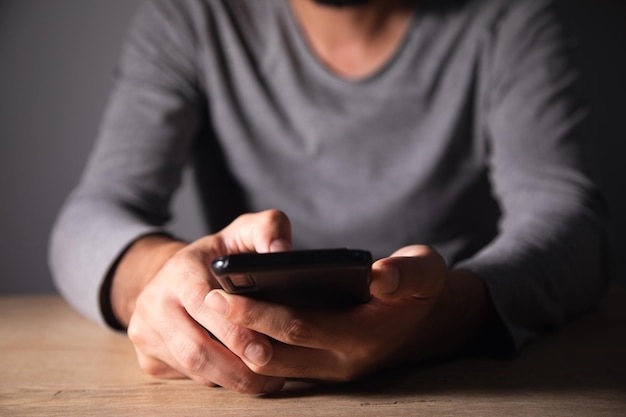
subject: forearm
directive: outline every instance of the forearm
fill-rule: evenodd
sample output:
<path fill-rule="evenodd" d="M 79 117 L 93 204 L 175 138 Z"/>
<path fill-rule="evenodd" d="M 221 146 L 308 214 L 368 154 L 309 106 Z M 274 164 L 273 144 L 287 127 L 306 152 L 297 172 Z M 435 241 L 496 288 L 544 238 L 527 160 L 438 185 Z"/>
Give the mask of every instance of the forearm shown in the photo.
<path fill-rule="evenodd" d="M 500 203 L 502 215 L 498 222 L 498 236 L 478 252 L 455 266 L 479 273 L 489 288 L 494 307 L 513 343 L 513 349 L 518 350 L 543 333 L 552 330 L 593 307 L 601 297 L 606 277 L 605 271 L 606 221 L 605 205 L 593 177 L 597 162 L 586 147 L 588 133 L 594 132 L 583 90 L 580 68 L 574 57 L 573 43 L 558 9 L 545 2 L 520 2 L 518 13 L 504 15 L 490 47 L 491 55 L 486 61 L 484 86 L 488 86 L 484 121 L 490 148 L 489 174 L 495 199 Z"/>
<path fill-rule="evenodd" d="M 184 247 L 185 243 L 164 235 L 155 234 L 142 237 L 131 245 L 120 260 L 113 274 L 109 300 L 113 314 L 121 326 L 127 327 L 135 308 L 135 301 L 143 289 L 172 255 Z"/>

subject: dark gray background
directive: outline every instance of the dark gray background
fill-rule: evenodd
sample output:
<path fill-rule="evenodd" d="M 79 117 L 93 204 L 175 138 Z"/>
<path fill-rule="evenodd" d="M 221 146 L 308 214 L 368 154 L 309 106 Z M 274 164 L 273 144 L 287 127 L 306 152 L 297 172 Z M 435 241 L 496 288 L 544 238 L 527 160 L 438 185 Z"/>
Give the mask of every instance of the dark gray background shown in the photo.
<path fill-rule="evenodd" d="M 55 292 L 47 265 L 47 246 L 50 229 L 63 202 L 78 180 L 92 146 L 107 98 L 120 48 L 130 19 L 140 0 L 0 0 L 0 167 L 0 293 Z M 195 200 L 187 183 L 176 201 L 174 211 L 179 214 L 172 228 L 189 239 L 199 236 L 202 230 Z"/>
<path fill-rule="evenodd" d="M 92 144 L 107 97 L 120 46 L 130 18 L 140 0 L 0 0 L 0 293 L 37 293 L 54 291 L 46 261 L 48 235 L 59 208 L 79 177 Z M 596 110 L 595 115 L 601 123 L 599 130 L 592 135 L 593 145 L 589 150 L 605 160 L 602 182 L 616 216 L 614 239 L 617 243 L 616 275 L 620 285 L 626 285 L 626 263 L 619 256 L 626 246 L 626 200 L 624 182 L 626 146 L 626 41 L 621 1 L 604 0 L 584 10 L 579 3 L 565 2 L 583 36 L 581 48 L 590 77 Z M 196 202 L 188 180 L 173 206 L 177 219 L 172 227 L 179 235 L 192 239 L 203 233 Z"/>

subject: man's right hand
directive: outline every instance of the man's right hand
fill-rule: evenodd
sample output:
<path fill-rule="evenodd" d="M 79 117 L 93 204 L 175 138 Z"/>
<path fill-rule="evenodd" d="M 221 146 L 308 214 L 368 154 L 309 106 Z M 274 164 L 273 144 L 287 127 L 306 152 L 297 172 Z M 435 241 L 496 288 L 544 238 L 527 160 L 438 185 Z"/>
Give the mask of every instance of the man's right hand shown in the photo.
<path fill-rule="evenodd" d="M 205 298 L 212 289 L 219 288 L 210 271 L 211 260 L 231 253 L 284 251 L 291 249 L 291 226 L 286 215 L 276 209 L 241 216 L 223 230 L 188 244 L 162 236 L 146 236 L 133 244 L 122 259 L 115 273 L 111 291 L 111 304 L 119 322 L 128 326 L 128 335 L 136 350 L 140 367 L 147 373 L 161 378 L 177 378 L 188 377 L 207 385 L 219 385 L 238 392 L 254 394 L 274 392 L 282 388 L 285 379 L 256 374 L 237 356 L 212 337 L 207 328 L 225 319 L 205 305 Z M 233 327 L 233 331 L 246 333 L 237 335 L 238 340 L 244 341 L 248 360 L 263 365 L 272 358 L 272 346 L 267 337 L 247 329 Z"/>

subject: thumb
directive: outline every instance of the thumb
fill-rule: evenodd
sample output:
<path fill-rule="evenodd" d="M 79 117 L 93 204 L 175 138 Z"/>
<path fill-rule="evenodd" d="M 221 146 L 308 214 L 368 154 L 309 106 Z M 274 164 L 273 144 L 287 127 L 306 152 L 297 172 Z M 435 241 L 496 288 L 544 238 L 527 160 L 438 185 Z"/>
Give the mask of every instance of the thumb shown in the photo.
<path fill-rule="evenodd" d="M 370 287 L 371 292 L 374 297 L 382 299 L 397 299 L 411 296 L 417 298 L 437 298 L 444 288 L 447 271 L 447 267 L 443 258 L 437 251 L 430 247 L 421 245 L 411 245 L 398 250 L 390 257 L 381 259 L 375 262 L 372 267 L 372 281 Z"/>

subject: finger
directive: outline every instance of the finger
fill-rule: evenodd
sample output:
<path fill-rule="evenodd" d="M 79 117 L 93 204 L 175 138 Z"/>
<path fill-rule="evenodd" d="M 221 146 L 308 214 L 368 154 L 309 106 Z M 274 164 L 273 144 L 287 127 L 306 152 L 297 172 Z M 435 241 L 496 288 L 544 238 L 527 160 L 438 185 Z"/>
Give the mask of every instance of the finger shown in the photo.
<path fill-rule="evenodd" d="M 340 361 L 338 356 L 331 350 L 317 349 L 290 345 L 274 341 L 274 359 L 265 365 L 254 368 L 255 372 L 278 377 L 305 379 L 312 379 L 328 381 L 335 381 L 348 380 L 349 378 L 343 370 L 345 362 Z"/>
<path fill-rule="evenodd" d="M 274 392 L 280 389 L 284 382 L 281 378 L 273 378 L 256 374 L 252 371 L 235 355 L 218 342 L 212 339 L 209 333 L 188 315 L 181 305 L 174 305 L 167 309 L 167 314 L 161 314 L 159 321 L 147 320 L 140 314 L 133 315 L 129 327 L 129 337 L 133 341 L 141 367 L 146 373 L 161 377 L 173 377 L 180 374 L 206 385 L 211 386 L 216 384 L 238 392 L 253 394 Z M 151 326 L 153 322 L 158 322 L 158 329 Z M 146 310 L 146 317 L 150 317 L 150 311 Z"/>
<path fill-rule="evenodd" d="M 242 215 L 219 233 L 201 238 L 186 247 L 168 262 L 166 269 L 170 270 L 172 275 L 178 276 L 182 270 L 185 276 L 184 285 L 177 286 L 177 295 L 180 301 L 195 319 L 201 316 L 204 298 L 212 288 L 219 288 L 219 285 L 211 273 L 208 265 L 217 257 L 230 253 L 251 252 L 267 252 L 286 251 L 291 249 L 291 227 L 289 219 L 283 212 L 276 210 L 267 210 L 263 212 Z"/>
<path fill-rule="evenodd" d="M 250 369 L 256 373 L 271 376 L 289 378 L 307 378 L 331 381 L 347 381 L 355 378 L 369 369 L 384 352 L 386 348 L 380 348 L 378 343 L 372 343 L 372 335 L 384 334 L 389 325 L 387 321 L 381 320 L 379 316 L 388 314 L 392 308 L 399 309 L 402 316 L 409 316 L 418 300 L 413 300 L 400 306 L 390 307 L 374 300 L 371 305 L 363 305 L 349 311 L 297 311 L 283 306 L 252 300 L 242 296 L 231 296 L 220 290 L 215 290 L 207 298 L 207 304 L 223 310 L 232 322 L 241 322 L 240 328 L 245 327 L 271 336 L 271 358 L 264 357 L 263 361 L 245 361 Z M 227 295 L 231 300 L 227 300 L 222 295 Z"/>
<path fill-rule="evenodd" d="M 363 320 L 375 312 L 375 307 L 366 304 L 342 311 L 324 310 L 298 310 L 283 305 L 270 303 L 252 299 L 248 297 L 229 294 L 221 290 L 214 290 L 206 298 L 207 306 L 223 316 L 230 322 L 290 345 L 303 347 L 327 349 L 339 345 L 343 341 L 346 328 L 351 328 L 353 338 L 357 337 L 356 332 Z M 372 310 L 370 315 L 363 311 Z"/>
<path fill-rule="evenodd" d="M 366 348 L 355 347 L 344 353 L 337 351 L 321 349 L 315 349 L 288 345 L 274 341 L 274 359 L 265 366 L 255 370 L 266 375 L 283 376 L 291 378 L 323 380 L 329 382 L 346 382 L 356 380 L 376 368 L 377 358 L 372 357 L 373 351 Z"/>
<path fill-rule="evenodd" d="M 447 269 L 445 262 L 438 252 L 428 246 L 414 245 L 403 248 L 396 252 L 390 257 L 376 261 L 372 267 L 372 278 L 370 289 L 373 296 L 382 299 L 396 299 L 411 296 L 417 298 L 436 298 L 444 288 Z"/>
<path fill-rule="evenodd" d="M 187 316 L 183 311 L 172 321 L 176 323 L 176 330 L 165 334 L 165 342 L 174 360 L 170 365 L 178 371 L 199 382 L 206 385 L 216 384 L 237 392 L 252 394 L 267 393 L 274 392 L 282 388 L 284 381 L 280 378 L 275 378 L 256 374 L 245 365 L 242 360 L 217 341 L 213 339 L 207 331 Z"/>
<path fill-rule="evenodd" d="M 207 327 L 213 335 L 231 351 L 244 361 L 250 367 L 256 367 L 265 365 L 272 359 L 273 353 L 272 345 L 268 337 L 257 332 L 230 321 L 207 306 L 210 312 L 207 315 L 210 321 L 209 327 Z M 217 302 L 220 302 L 218 297 Z"/>
<path fill-rule="evenodd" d="M 257 213 L 245 214 L 239 217 L 223 230 L 219 234 L 223 241 L 225 246 L 226 252 L 230 253 L 237 252 L 259 252 L 259 253 L 284 251 L 290 250 L 292 245 L 291 234 L 291 224 L 289 219 L 286 214 L 281 211 L 272 209 Z"/>
<path fill-rule="evenodd" d="M 331 379 L 332 370 L 337 370 L 336 361 L 329 350 L 313 348 L 313 346 L 321 347 L 328 336 L 328 332 L 320 332 L 320 337 L 315 337 L 312 332 L 305 337 L 299 333 L 302 325 L 290 320 L 289 309 L 276 305 L 251 300 L 245 297 L 237 296 L 231 297 L 236 300 L 243 301 L 243 305 L 231 304 L 222 294 L 227 295 L 222 290 L 214 290 L 207 297 L 207 304 L 216 310 L 213 325 L 218 337 L 226 346 L 240 357 L 255 373 L 271 376 L 289 378 L 289 377 L 300 378 Z M 260 334 L 242 325 L 233 322 L 240 321 L 253 328 L 270 333 L 275 341 L 271 342 L 265 335 L 262 343 L 256 345 L 257 341 L 248 337 L 249 333 Z M 231 309 L 240 310 L 243 314 L 231 314 Z M 297 344 L 309 345 L 304 347 Z"/>
<path fill-rule="evenodd" d="M 179 286 L 181 293 L 178 300 L 190 316 L 198 323 L 213 334 L 222 343 L 227 346 L 229 350 L 246 362 L 256 365 L 263 365 L 272 358 L 272 347 L 267 337 L 252 330 L 243 327 L 226 320 L 224 316 L 215 312 L 205 301 L 211 290 L 207 283 L 201 280 L 195 281 L 191 280 L 183 286 Z"/>
<path fill-rule="evenodd" d="M 272 357 L 267 363 L 258 365 L 246 362 L 253 371 L 259 374 L 286 377 L 309 378 L 340 381 L 353 379 L 369 369 L 401 343 L 391 330 L 404 320 L 409 320 L 410 329 L 417 328 L 416 323 L 430 308 L 419 308 L 420 304 L 431 304 L 415 298 L 408 297 L 392 302 L 384 302 L 375 298 L 368 303 L 344 310 L 301 310 L 251 299 L 247 297 L 228 294 L 221 290 L 214 290 L 206 298 L 207 305 L 215 310 L 216 314 L 222 314 L 228 321 L 272 338 Z"/>

